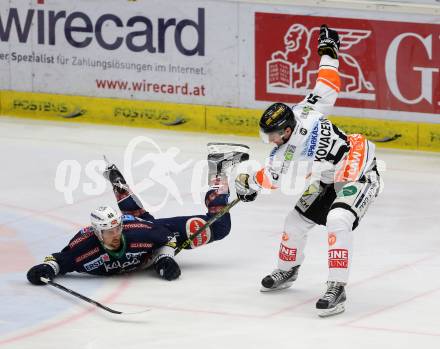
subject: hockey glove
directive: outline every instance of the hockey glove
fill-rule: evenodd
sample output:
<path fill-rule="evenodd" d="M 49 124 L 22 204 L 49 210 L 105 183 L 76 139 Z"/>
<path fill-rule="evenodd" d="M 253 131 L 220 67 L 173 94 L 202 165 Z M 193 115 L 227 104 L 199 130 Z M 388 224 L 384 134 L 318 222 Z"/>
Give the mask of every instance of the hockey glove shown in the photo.
<path fill-rule="evenodd" d="M 154 264 L 154 268 L 158 275 L 162 278 L 169 281 L 177 279 L 181 274 L 181 271 L 179 266 L 176 262 L 172 257 L 165 255 L 163 255 L 158 258 Z"/>
<path fill-rule="evenodd" d="M 239 174 L 236 179 L 235 182 L 235 186 L 237 195 L 240 200 L 244 202 L 250 202 L 255 200 L 257 196 L 258 192 L 251 188 L 250 189 L 249 182 L 249 174 Z"/>
<path fill-rule="evenodd" d="M 39 278 L 43 277 L 51 280 L 55 277 L 55 273 L 54 269 L 48 264 L 44 263 L 35 266 L 30 269 L 27 274 L 27 278 L 29 282 L 35 285 L 45 285 L 45 283 Z"/>
<path fill-rule="evenodd" d="M 318 53 L 320 56 L 327 55 L 334 59 L 338 59 L 338 52 L 340 45 L 339 35 L 338 35 L 337 31 L 330 29 L 325 24 L 320 27 L 320 32 L 318 44 Z"/>

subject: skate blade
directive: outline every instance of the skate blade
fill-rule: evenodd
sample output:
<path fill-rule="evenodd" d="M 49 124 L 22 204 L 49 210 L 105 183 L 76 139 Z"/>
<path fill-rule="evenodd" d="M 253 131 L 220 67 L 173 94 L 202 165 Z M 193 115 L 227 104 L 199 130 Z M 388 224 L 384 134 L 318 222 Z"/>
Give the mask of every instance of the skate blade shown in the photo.
<path fill-rule="evenodd" d="M 247 154 L 249 153 L 249 148 L 248 146 L 243 144 L 227 143 L 209 143 L 207 144 L 208 150 L 208 154 L 228 153 L 235 152 L 241 152 Z"/>
<path fill-rule="evenodd" d="M 344 303 L 339 303 L 339 304 L 334 307 L 335 308 L 327 309 L 317 309 L 318 311 L 318 316 L 323 317 L 327 317 L 339 314 L 345 311 L 345 307 Z"/>
<path fill-rule="evenodd" d="M 293 282 L 291 283 L 283 284 L 275 288 L 267 288 L 263 286 L 260 288 L 260 292 L 266 292 L 279 291 L 284 289 L 289 288 L 292 286 Z"/>

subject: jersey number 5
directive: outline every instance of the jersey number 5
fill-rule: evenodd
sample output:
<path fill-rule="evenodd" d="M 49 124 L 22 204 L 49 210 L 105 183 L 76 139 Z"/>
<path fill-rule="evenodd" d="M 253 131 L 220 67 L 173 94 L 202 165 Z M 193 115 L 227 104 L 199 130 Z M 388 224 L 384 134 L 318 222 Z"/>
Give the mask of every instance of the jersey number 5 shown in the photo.
<path fill-rule="evenodd" d="M 315 104 L 319 101 L 317 100 L 323 97 L 317 95 L 313 95 L 311 92 L 307 98 L 307 102 L 314 105 Z"/>

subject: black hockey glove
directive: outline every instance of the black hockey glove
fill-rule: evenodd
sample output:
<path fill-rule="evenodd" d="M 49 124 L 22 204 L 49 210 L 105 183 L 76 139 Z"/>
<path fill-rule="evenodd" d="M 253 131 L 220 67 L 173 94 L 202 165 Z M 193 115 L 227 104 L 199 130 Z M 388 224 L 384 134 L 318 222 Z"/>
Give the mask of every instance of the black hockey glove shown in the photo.
<path fill-rule="evenodd" d="M 318 53 L 320 56 L 324 55 L 328 55 L 336 60 L 338 57 L 338 52 L 340 45 L 339 35 L 338 35 L 337 31 L 330 29 L 325 24 L 320 27 L 320 32 L 318 44 Z"/>
<path fill-rule="evenodd" d="M 235 181 L 235 185 L 237 196 L 241 201 L 246 202 L 250 202 L 255 200 L 258 194 L 258 192 L 249 187 L 249 175 L 247 174 L 239 174 L 236 179 Z"/>
<path fill-rule="evenodd" d="M 34 266 L 27 273 L 27 278 L 29 282 L 35 285 L 45 285 L 45 283 L 39 278 L 43 277 L 52 280 L 55 276 L 55 272 L 53 268 L 49 265 L 45 263 Z"/>
<path fill-rule="evenodd" d="M 181 274 L 181 271 L 179 266 L 173 258 L 169 256 L 163 255 L 164 256 L 159 256 L 159 257 L 154 264 L 154 268 L 158 275 L 162 278 L 169 281 L 177 279 Z"/>

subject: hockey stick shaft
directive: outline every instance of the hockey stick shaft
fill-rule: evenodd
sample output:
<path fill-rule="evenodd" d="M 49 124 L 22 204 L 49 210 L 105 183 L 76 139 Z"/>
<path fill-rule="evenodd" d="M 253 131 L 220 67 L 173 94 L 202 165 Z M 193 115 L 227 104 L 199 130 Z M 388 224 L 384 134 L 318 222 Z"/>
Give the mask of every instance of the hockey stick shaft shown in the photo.
<path fill-rule="evenodd" d="M 85 301 L 113 314 L 123 314 L 123 312 L 117 311 L 108 307 L 105 306 L 100 303 L 89 298 L 66 287 L 51 280 L 46 278 L 41 277 L 41 281 L 42 281 L 47 284 L 57 288 L 72 295 Z"/>
<path fill-rule="evenodd" d="M 231 202 L 227 205 L 210 219 L 194 233 L 186 240 L 179 246 L 175 249 L 175 255 L 176 255 L 189 246 L 190 246 L 191 242 L 196 238 L 205 230 L 213 224 L 220 218 L 225 214 L 230 211 L 230 209 L 236 205 L 240 200 L 238 197 Z"/>

